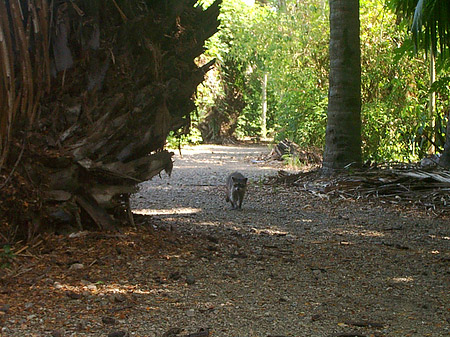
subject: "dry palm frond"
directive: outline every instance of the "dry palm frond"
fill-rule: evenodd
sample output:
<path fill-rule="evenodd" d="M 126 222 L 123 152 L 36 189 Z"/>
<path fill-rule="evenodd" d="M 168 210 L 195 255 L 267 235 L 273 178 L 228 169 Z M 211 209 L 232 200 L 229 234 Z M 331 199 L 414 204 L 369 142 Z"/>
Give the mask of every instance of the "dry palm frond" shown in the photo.
<path fill-rule="evenodd" d="M 376 199 L 382 202 L 397 204 L 413 205 L 442 213 L 450 213 L 450 171 L 437 167 L 430 169 L 425 169 L 413 164 L 396 163 L 351 172 L 343 172 L 332 177 L 325 177 L 321 175 L 319 170 L 290 174 L 281 170 L 277 176 L 269 179 L 269 183 L 282 183 L 296 186 L 307 192 L 327 198 L 337 197 L 347 199 Z"/>
<path fill-rule="evenodd" d="M 12 0 L 8 2 L 0 1 L 0 78 L 2 82 L 0 88 L 0 170 L 9 153 L 9 145 L 14 129 L 15 122 L 20 118 L 21 124 L 30 129 L 33 124 L 38 107 L 43 93 L 50 90 L 49 26 L 48 4 L 46 0 L 29 0 L 25 9 L 19 0 Z"/>

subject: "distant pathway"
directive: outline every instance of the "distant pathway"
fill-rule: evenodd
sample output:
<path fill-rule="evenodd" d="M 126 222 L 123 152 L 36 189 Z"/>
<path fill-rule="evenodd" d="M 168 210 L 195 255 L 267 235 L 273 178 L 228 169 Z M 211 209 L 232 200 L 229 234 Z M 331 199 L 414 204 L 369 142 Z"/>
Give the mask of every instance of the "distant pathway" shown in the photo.
<path fill-rule="evenodd" d="M 174 157 L 174 168 L 171 177 L 163 173 L 161 178 L 155 177 L 150 181 L 143 183 L 137 196 L 133 201 L 133 207 L 138 214 L 158 213 L 155 209 L 170 209 L 174 210 L 187 208 L 200 210 L 204 213 L 224 213 L 230 206 L 224 202 L 225 192 L 224 188 L 227 175 L 235 171 L 239 171 L 249 178 L 249 196 L 244 203 L 244 209 L 248 210 L 257 207 L 252 201 L 252 186 L 262 181 L 266 175 L 275 175 L 278 168 L 273 165 L 266 165 L 257 159 L 261 156 L 269 152 L 268 146 L 233 146 L 202 145 L 182 149 L 181 157 L 177 150 Z M 228 214 L 235 216 L 236 212 Z"/>

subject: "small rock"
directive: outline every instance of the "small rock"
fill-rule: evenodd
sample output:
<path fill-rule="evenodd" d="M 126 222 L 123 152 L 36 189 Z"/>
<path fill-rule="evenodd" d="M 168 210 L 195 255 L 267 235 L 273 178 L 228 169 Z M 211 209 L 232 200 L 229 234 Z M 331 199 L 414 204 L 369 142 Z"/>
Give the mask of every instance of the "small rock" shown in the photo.
<path fill-rule="evenodd" d="M 228 278 L 237 279 L 238 277 L 238 275 L 236 273 L 232 272 L 223 272 L 222 275 L 224 278 Z"/>
<path fill-rule="evenodd" d="M 47 285 L 49 285 L 54 284 L 54 280 L 53 280 L 50 278 L 46 278 L 42 280 L 43 283 Z"/>
<path fill-rule="evenodd" d="M 87 284 L 87 289 L 91 291 L 95 291 L 97 290 L 97 286 L 93 284 L 89 284 L 88 286 Z"/>
<path fill-rule="evenodd" d="M 84 330 L 86 327 L 86 321 L 82 320 L 78 322 L 76 326 L 77 330 L 80 331 Z"/>
<path fill-rule="evenodd" d="M 63 336 L 63 332 L 60 330 L 54 330 L 51 332 L 51 336 L 54 337 L 61 337 Z"/>
<path fill-rule="evenodd" d="M 210 332 L 209 329 L 207 329 L 201 328 L 198 332 L 190 334 L 187 336 L 196 337 L 206 337 L 210 336 Z"/>
<path fill-rule="evenodd" d="M 69 270 L 80 270 L 84 268 L 84 265 L 81 263 L 76 263 L 72 264 L 69 268 Z"/>
<path fill-rule="evenodd" d="M 9 311 L 10 307 L 8 304 L 3 304 L 5 305 L 1 305 L 0 308 L 0 312 L 7 313 Z"/>
<path fill-rule="evenodd" d="M 82 231 L 78 232 L 69 234 L 69 238 L 77 238 L 85 236 L 89 234 L 89 231 Z"/>
<path fill-rule="evenodd" d="M 230 254 L 230 257 L 234 259 L 244 259 L 248 258 L 248 255 L 247 254 L 242 252 L 237 252 L 239 253 L 234 253 Z"/>
<path fill-rule="evenodd" d="M 63 288 L 62 284 L 61 284 L 58 282 L 54 282 L 54 287 L 55 289 L 59 289 Z"/>
<path fill-rule="evenodd" d="M 311 321 L 313 322 L 317 321 L 321 319 L 321 315 L 319 314 L 315 314 L 311 316 Z"/>
<path fill-rule="evenodd" d="M 321 275 L 321 270 L 317 269 L 315 269 L 313 270 L 312 271 L 315 276 L 317 276 Z"/>
<path fill-rule="evenodd" d="M 79 293 L 78 293 L 71 291 L 66 291 L 66 296 L 72 299 L 79 299 L 83 296 Z"/>
<path fill-rule="evenodd" d="M 117 323 L 116 319 L 115 319 L 112 317 L 111 317 L 106 316 L 102 317 L 102 322 L 105 324 L 111 325 L 115 325 Z"/>
<path fill-rule="evenodd" d="M 194 317 L 195 315 L 195 310 L 193 309 L 189 309 L 188 311 L 187 309 L 186 315 L 189 317 Z"/>
<path fill-rule="evenodd" d="M 180 334 L 182 331 L 182 329 L 177 327 L 173 328 L 172 328 L 168 330 L 168 331 L 164 333 L 162 337 L 173 337 Z"/>
<path fill-rule="evenodd" d="M 34 314 L 30 314 L 32 315 L 28 315 L 27 318 L 28 321 L 31 320 L 35 319 L 37 316 Z"/>
<path fill-rule="evenodd" d="M 127 300 L 125 299 L 127 299 L 125 295 L 121 294 L 115 294 L 113 295 L 112 296 L 112 300 L 117 303 L 121 303 L 125 301 Z"/>
<path fill-rule="evenodd" d="M 193 285 L 196 281 L 194 276 L 192 275 L 187 275 L 186 278 L 186 283 L 189 285 Z"/>
<path fill-rule="evenodd" d="M 26 303 L 24 307 L 26 308 L 24 309 L 29 309 L 33 307 L 35 305 L 33 303 L 29 302 L 27 303 Z"/>
<path fill-rule="evenodd" d="M 181 277 L 181 273 L 178 271 L 174 271 L 176 272 L 172 272 L 169 276 L 170 279 L 175 280 L 179 280 Z"/>
<path fill-rule="evenodd" d="M 219 243 L 219 239 L 216 237 L 211 235 L 207 235 L 206 238 L 211 242 L 217 244 Z"/>

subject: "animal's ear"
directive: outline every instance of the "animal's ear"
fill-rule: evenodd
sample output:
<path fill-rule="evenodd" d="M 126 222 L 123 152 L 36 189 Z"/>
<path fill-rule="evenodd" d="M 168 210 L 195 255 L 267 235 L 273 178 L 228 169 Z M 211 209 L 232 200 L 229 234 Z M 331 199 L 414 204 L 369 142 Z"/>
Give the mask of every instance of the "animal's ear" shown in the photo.
<path fill-rule="evenodd" d="M 236 182 L 236 179 L 233 175 L 231 178 L 233 182 Z"/>

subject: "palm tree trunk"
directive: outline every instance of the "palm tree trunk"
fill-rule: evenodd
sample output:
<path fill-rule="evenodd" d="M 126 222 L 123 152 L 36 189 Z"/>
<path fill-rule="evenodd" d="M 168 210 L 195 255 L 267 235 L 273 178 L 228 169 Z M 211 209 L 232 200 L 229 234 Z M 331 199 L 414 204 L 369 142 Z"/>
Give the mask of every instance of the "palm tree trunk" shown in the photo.
<path fill-rule="evenodd" d="M 197 87 L 213 64 L 214 59 L 199 68 L 193 61 L 204 51 L 204 41 L 217 31 L 220 0 L 216 1 L 206 9 L 194 5 L 196 1 L 174 0 L 169 7 L 165 0 L 127 1 L 79 1 L 72 6 L 60 1 L 51 1 L 48 8 L 46 0 L 0 1 L 0 233 L 3 229 L 29 239 L 39 230 L 48 230 L 66 226 L 71 227 L 114 229 L 116 225 L 131 219 L 128 198 L 137 188 L 137 183 L 150 179 L 164 170 L 170 174 L 172 167 L 171 153 L 163 148 L 169 131 L 187 130 L 190 124 L 190 114 L 195 108 L 192 98 Z M 1 224 L 12 224 L 13 228 Z M 27 6 L 18 6 L 26 2 Z"/>
<path fill-rule="evenodd" d="M 326 134 L 326 140 L 323 163 L 324 172 L 341 169 L 350 164 L 361 165 L 361 95 L 360 91 L 361 83 L 360 44 L 359 29 L 360 25 L 359 18 L 359 0 L 329 0 L 330 8 L 330 42 L 329 46 L 330 62 L 328 115 Z"/>

